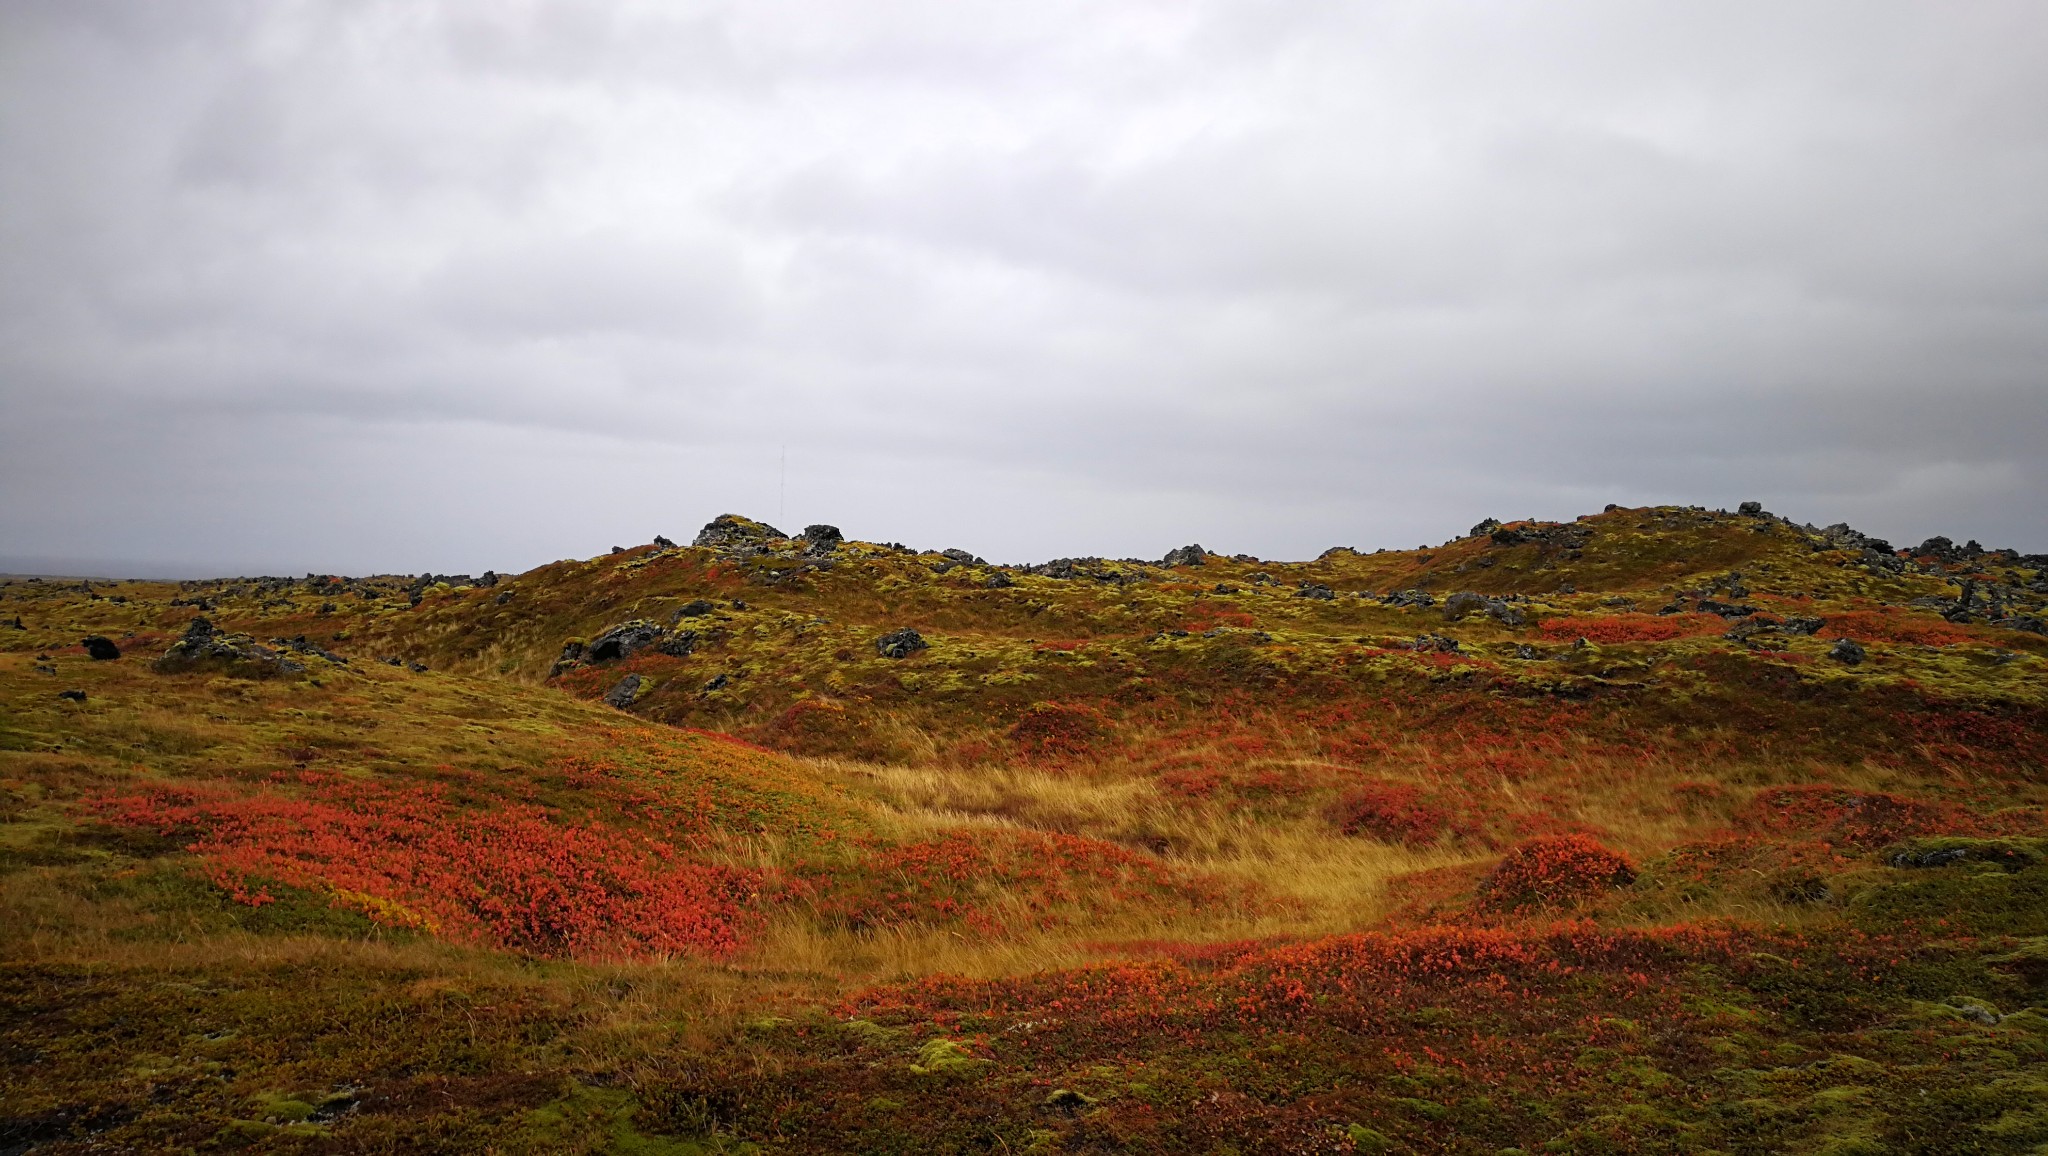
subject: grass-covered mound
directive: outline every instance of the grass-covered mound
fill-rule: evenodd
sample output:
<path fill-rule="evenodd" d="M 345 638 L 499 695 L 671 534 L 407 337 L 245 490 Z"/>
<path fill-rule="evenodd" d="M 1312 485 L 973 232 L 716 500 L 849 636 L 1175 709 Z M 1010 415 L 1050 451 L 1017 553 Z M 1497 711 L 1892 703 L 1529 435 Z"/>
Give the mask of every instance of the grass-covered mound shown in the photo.
<path fill-rule="evenodd" d="M 1330 553 L 1296 564 L 1178 550 L 1169 561 L 1065 559 L 1026 568 L 721 518 L 694 547 L 660 543 L 514 575 L 229 580 L 180 584 L 0 579 L 0 1149 L 643 1152 L 2031 1152 L 2048 1142 L 2041 1101 L 2048 981 L 2048 675 L 2043 560 L 1934 541 L 1911 550 L 1755 513 L 1619 508 L 1564 524 L 1489 521 L 1433 550 Z"/>

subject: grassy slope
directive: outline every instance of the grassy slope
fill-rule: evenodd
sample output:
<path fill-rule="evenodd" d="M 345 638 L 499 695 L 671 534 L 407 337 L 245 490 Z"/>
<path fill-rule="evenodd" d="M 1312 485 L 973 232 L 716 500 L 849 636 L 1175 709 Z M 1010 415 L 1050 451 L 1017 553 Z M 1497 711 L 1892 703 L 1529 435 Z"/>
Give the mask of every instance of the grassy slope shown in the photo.
<path fill-rule="evenodd" d="M 407 583 L 13 584 L 1 589 L 0 676 L 8 1010 L 0 1143 L 409 1150 L 1172 1151 L 2027 1151 L 2048 1139 L 2038 1072 L 2048 1019 L 1992 1016 L 2045 1003 L 2041 850 L 2047 645 L 2036 634 L 1946 621 L 1915 599 L 1955 598 L 1959 574 L 1923 565 L 1892 575 L 1779 522 L 1668 509 L 1611 511 L 1522 545 L 1465 537 L 1435 550 L 1181 567 L 1083 566 L 1100 577 L 1046 578 L 851 543 L 822 571 L 791 557 L 650 549 L 545 567 L 490 587 L 406 591 Z M 144 664 L 181 631 L 201 597 L 222 626 L 326 644 L 354 661 L 277 679 L 155 673 Z M 1578 893 L 1542 877 L 1532 905 L 1504 901 L 1502 850 L 1578 834 L 1633 858 L 1633 883 Z M 546 678 L 565 640 L 711 599 L 687 658 L 647 653 Z M 1655 613 L 1683 593 L 1826 620 L 1820 634 L 1729 640 L 1718 617 Z M 1406 589 L 1524 595 L 1522 627 L 1357 596 Z M 1894 868 L 1884 856 L 1938 837 L 1977 839 L 1948 867 Z M 877 655 L 874 638 L 911 625 L 933 646 L 904 660 Z M 591 702 L 630 671 L 644 680 L 630 716 Z M 96 664 L 76 644 L 89 631 L 117 638 L 129 656 Z M 2023 609 L 2035 574 L 1989 565 Z M 1865 644 L 1859 666 L 1827 657 L 1836 637 Z"/>

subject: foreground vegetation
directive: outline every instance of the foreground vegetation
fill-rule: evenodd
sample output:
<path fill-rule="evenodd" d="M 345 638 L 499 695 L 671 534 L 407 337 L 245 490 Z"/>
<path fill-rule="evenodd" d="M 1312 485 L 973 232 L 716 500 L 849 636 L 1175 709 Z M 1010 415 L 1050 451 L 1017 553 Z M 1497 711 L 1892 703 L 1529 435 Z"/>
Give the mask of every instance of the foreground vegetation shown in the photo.
<path fill-rule="evenodd" d="M 721 517 L 690 547 L 664 541 L 517 575 L 0 583 L 0 1088 L 0 1151 L 1413 1152 L 2019 1153 L 2048 1150 L 2048 561 L 1935 540 L 1912 550 L 1752 512 L 1617 508 L 1564 525 L 1486 522 L 1439 548 L 1284 563 L 1179 550 L 1164 563 L 1076 558 L 1020 568 Z"/>

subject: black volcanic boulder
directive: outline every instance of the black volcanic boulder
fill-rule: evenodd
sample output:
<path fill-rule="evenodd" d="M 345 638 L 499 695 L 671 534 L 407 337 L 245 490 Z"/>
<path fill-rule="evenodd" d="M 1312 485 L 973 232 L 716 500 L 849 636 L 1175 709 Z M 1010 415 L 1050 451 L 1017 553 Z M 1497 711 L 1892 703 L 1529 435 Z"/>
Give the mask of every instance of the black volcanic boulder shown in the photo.
<path fill-rule="evenodd" d="M 968 551 L 956 548 L 947 548 L 940 552 L 943 557 L 958 565 L 986 565 L 985 560 Z"/>
<path fill-rule="evenodd" d="M 1863 647 L 1851 639 L 1844 638 L 1837 641 L 1829 652 L 1829 657 L 1846 665 L 1858 665 L 1865 660 L 1866 654 Z"/>
<path fill-rule="evenodd" d="M 101 661 L 118 659 L 121 655 L 121 651 L 113 641 L 103 636 L 94 635 L 84 638 L 82 644 L 92 660 Z"/>
<path fill-rule="evenodd" d="M 722 514 L 706 525 L 693 540 L 693 546 L 727 550 L 750 548 L 765 548 L 772 541 L 787 537 L 772 526 L 736 514 Z"/>
<path fill-rule="evenodd" d="M 1738 514 L 1744 516 L 1763 516 L 1764 512 L 1761 502 L 1755 501 L 1743 501 L 1738 508 Z"/>
<path fill-rule="evenodd" d="M 697 617 L 713 614 L 717 609 L 715 604 L 707 600 L 698 599 L 687 603 L 677 609 L 672 616 L 672 623 L 684 618 Z"/>
<path fill-rule="evenodd" d="M 552 679 L 565 672 L 582 665 L 587 653 L 586 644 L 580 640 L 571 640 L 565 643 L 561 652 L 557 659 L 551 666 L 546 677 Z M 400 665 L 400 660 L 394 657 L 386 660 L 393 665 Z"/>
<path fill-rule="evenodd" d="M 1746 617 L 1757 612 L 1754 607 L 1721 602 L 1709 599 L 1699 599 L 1695 605 L 1695 612 L 1713 614 L 1726 618 Z"/>
<path fill-rule="evenodd" d="M 1294 597 L 1324 601 L 1333 601 L 1336 597 L 1334 590 L 1326 584 L 1307 582 L 1302 582 L 1295 593 Z"/>
<path fill-rule="evenodd" d="M 642 683 L 641 675 L 635 674 L 628 674 L 603 696 L 603 701 L 614 708 L 623 710 L 632 704 L 637 697 Z"/>
<path fill-rule="evenodd" d="M 661 626 L 647 620 L 637 619 L 611 626 L 588 645 L 588 660 L 592 662 L 608 662 L 623 659 L 658 642 L 665 632 Z"/>
<path fill-rule="evenodd" d="M 876 640 L 876 649 L 881 656 L 896 659 L 905 658 L 912 654 L 929 648 L 929 645 L 915 629 L 904 628 L 886 634 Z"/>
<path fill-rule="evenodd" d="M 1200 566 L 1205 564 L 1207 553 L 1199 544 L 1191 544 L 1167 552 L 1162 561 L 1162 565 L 1170 567 L 1181 566 Z"/>

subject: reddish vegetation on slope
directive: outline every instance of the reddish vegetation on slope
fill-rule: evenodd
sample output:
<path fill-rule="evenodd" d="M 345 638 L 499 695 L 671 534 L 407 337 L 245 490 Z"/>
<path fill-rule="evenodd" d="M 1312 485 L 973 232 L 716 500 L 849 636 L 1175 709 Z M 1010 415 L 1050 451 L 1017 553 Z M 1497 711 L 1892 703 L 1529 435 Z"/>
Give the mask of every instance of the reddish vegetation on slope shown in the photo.
<path fill-rule="evenodd" d="M 1510 849 L 1496 867 L 1479 883 L 1478 905 L 1482 910 L 1501 911 L 1566 907 L 1610 889 L 1628 885 L 1635 877 L 1635 866 L 1627 858 L 1584 835 L 1570 834 L 1532 838 Z"/>
<path fill-rule="evenodd" d="M 742 945 L 761 878 L 754 872 L 682 862 L 673 843 L 591 822 L 569 821 L 543 807 L 499 801 L 489 811 L 459 808 L 436 785 L 381 785 L 308 772 L 294 777 L 305 796 L 217 787 L 153 787 L 138 794 L 94 799 L 87 804 L 109 823 L 190 839 L 188 850 L 203 857 L 209 876 L 240 902 L 258 906 L 272 901 L 266 886 L 279 884 L 321 891 L 379 921 L 544 956 L 621 957 L 673 952 L 725 955 Z"/>

